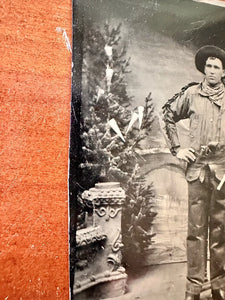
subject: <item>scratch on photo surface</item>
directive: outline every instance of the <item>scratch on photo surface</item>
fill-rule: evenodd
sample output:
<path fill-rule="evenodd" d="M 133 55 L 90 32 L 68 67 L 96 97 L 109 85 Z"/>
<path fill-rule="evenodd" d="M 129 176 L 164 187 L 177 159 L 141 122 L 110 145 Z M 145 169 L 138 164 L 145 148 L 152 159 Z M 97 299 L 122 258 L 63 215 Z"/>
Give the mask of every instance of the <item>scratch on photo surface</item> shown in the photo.
<path fill-rule="evenodd" d="M 65 29 L 60 27 L 57 27 L 56 30 L 56 32 L 61 33 L 62 33 L 62 36 L 64 40 L 68 51 L 72 52 L 72 50 L 68 36 Z"/>
<path fill-rule="evenodd" d="M 75 121 L 77 122 L 77 119 L 75 109 L 73 103 L 72 105 L 72 112 L 74 116 Z"/>
<path fill-rule="evenodd" d="M 192 25 L 195 30 L 199 29 L 205 25 L 206 23 L 206 21 L 204 20 L 198 20 L 200 21 L 191 22 L 190 25 Z"/>

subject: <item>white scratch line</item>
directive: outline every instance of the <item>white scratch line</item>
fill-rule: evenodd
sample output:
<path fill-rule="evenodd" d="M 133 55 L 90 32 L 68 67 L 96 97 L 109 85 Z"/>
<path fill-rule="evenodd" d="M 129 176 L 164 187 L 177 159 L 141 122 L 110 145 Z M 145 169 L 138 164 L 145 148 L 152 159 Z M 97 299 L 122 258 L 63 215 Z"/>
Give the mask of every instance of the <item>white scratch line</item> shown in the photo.
<path fill-rule="evenodd" d="M 71 47 L 70 42 L 65 29 L 60 27 L 57 27 L 56 30 L 57 32 L 62 33 L 62 35 L 63 37 L 68 51 L 72 52 L 72 48 Z"/>

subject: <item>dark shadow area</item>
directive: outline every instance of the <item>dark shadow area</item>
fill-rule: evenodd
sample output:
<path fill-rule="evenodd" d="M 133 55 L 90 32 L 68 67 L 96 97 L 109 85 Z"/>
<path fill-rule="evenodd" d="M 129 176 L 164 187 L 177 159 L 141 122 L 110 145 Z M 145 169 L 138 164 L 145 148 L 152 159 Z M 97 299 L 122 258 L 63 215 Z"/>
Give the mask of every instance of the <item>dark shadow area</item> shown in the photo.
<path fill-rule="evenodd" d="M 83 50 L 83 21 L 84 19 L 82 7 L 79 7 L 77 1 L 73 1 L 73 40 L 72 63 L 73 63 L 72 70 L 72 87 L 71 110 L 70 140 L 69 159 L 69 203 L 70 215 L 69 232 L 70 240 L 69 238 L 70 246 L 70 285 L 71 299 L 73 299 L 72 293 L 73 289 L 74 279 L 75 274 L 74 270 L 75 266 L 76 238 L 76 232 L 77 216 L 76 212 L 77 208 L 77 201 L 76 201 L 79 189 L 78 184 L 80 176 L 80 171 L 79 167 L 81 154 L 80 129 L 80 124 L 81 120 L 80 113 L 81 100 L 82 84 L 82 72 Z"/>

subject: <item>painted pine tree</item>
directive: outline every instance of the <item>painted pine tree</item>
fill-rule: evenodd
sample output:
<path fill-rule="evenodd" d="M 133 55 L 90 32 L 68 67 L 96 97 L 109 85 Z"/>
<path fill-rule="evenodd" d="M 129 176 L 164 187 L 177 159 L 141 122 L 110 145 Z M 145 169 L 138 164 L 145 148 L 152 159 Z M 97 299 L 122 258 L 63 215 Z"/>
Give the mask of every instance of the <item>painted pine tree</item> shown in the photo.
<path fill-rule="evenodd" d="M 92 28 L 86 33 L 84 48 L 83 77 L 82 130 L 82 141 L 83 161 L 80 166 L 82 169 L 82 176 L 80 184 L 84 189 L 88 189 L 97 182 L 102 180 L 113 181 L 119 181 L 126 192 L 127 197 L 123 214 L 123 226 L 124 254 L 128 248 L 130 253 L 133 252 L 141 257 L 152 241 L 151 225 L 155 214 L 152 209 L 152 202 L 154 195 L 152 186 L 146 186 L 144 180 L 140 175 L 139 163 L 142 158 L 138 151 L 141 149 L 141 141 L 145 139 L 150 132 L 154 117 L 154 111 L 152 102 L 151 93 L 147 96 L 143 104 L 134 108 L 132 105 L 132 97 L 128 96 L 127 89 L 126 77 L 129 70 L 130 58 L 126 58 L 126 47 L 121 44 L 120 26 L 110 29 L 109 25 L 105 24 L 103 32 Z M 79 200 L 83 210 L 82 199 Z"/>

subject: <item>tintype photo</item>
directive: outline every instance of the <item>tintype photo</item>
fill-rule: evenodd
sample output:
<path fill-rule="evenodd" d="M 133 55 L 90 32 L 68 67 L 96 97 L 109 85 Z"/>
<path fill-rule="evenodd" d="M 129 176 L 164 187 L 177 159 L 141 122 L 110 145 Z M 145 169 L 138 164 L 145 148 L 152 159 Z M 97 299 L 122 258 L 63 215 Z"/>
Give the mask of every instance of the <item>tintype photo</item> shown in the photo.
<path fill-rule="evenodd" d="M 191 300 L 206 299 L 220 300 L 225 299 L 225 105 L 225 38 L 225 1 L 159 0 L 115 0 L 76 0 L 73 9 L 73 59 L 69 186 L 70 208 L 70 278 L 72 299 L 136 299 Z"/>

